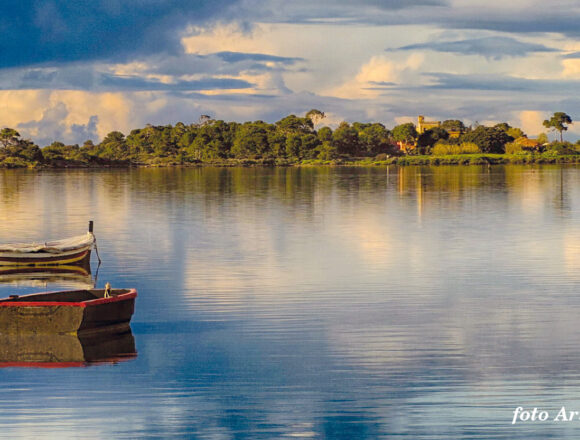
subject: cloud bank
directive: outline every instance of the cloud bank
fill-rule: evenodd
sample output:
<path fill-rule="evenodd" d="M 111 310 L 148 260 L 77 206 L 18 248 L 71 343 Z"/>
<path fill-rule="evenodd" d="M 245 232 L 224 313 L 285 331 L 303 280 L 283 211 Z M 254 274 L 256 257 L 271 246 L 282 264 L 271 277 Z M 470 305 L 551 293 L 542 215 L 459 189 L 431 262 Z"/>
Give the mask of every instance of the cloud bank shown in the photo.
<path fill-rule="evenodd" d="M 196 121 L 201 113 L 236 121 L 261 119 L 272 122 L 290 113 L 300 114 L 317 107 L 329 115 L 327 122 L 354 121 L 379 121 L 390 127 L 402 119 L 411 120 L 421 113 L 435 119 L 462 119 L 467 123 L 504 120 L 537 131 L 537 120 L 556 111 L 566 111 L 575 119 L 580 117 L 580 104 L 574 97 L 580 83 L 580 5 L 574 0 L 549 3 L 536 0 L 391 0 L 335 1 L 229 0 L 77 0 L 7 0 L 0 22 L 0 100 L 0 126 L 11 126 L 42 145 L 58 140 L 78 144 L 89 138 L 98 141 L 111 130 L 127 131 L 148 123 L 159 124 Z M 573 126 L 566 134 L 571 139 L 580 135 Z"/>

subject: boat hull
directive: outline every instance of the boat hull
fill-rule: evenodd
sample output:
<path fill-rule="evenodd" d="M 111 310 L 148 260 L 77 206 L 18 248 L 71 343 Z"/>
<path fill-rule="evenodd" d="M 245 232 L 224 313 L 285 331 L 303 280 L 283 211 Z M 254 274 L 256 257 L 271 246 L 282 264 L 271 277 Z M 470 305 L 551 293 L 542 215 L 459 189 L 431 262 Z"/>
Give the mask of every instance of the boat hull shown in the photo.
<path fill-rule="evenodd" d="M 31 334 L 49 333 L 62 334 L 76 334 L 103 331 L 112 327 L 129 323 L 134 312 L 134 305 L 137 294 L 136 289 L 124 290 L 113 290 L 113 295 L 107 298 L 103 297 L 104 293 L 102 289 L 97 289 L 29 295 L 0 301 L 0 334 L 18 334 L 22 333 Z"/>
<path fill-rule="evenodd" d="M 86 264 L 90 262 L 91 245 L 79 249 L 58 253 L 50 253 L 46 252 L 30 253 L 4 252 L 0 253 L 0 267 L 33 267 L 53 265 Z"/>

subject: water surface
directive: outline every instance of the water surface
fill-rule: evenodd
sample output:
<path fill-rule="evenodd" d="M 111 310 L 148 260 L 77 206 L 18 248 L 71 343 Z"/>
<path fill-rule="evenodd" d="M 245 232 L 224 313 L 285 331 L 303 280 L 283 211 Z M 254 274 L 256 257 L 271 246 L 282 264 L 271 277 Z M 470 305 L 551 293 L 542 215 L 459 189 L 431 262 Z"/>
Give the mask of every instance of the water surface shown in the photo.
<path fill-rule="evenodd" d="M 156 169 L 40 172 L 0 171 L 0 242 L 46 240 L 84 233 L 88 220 L 94 220 L 101 266 L 93 255 L 91 275 L 75 282 L 138 288 L 139 295 L 132 327 L 137 356 L 118 362 L 63 368 L 22 368 L 13 366 L 0 369 L 0 438 L 134 439 L 139 438 L 243 439 L 313 438 L 318 439 L 520 439 L 578 438 L 580 420 L 564 423 L 553 421 L 511 424 L 515 407 L 542 408 L 554 416 L 562 406 L 580 411 L 580 294 L 580 168 L 542 166 L 470 167 L 247 169 Z M 0 296 L 66 288 L 71 279 L 9 280 L 0 285 Z"/>

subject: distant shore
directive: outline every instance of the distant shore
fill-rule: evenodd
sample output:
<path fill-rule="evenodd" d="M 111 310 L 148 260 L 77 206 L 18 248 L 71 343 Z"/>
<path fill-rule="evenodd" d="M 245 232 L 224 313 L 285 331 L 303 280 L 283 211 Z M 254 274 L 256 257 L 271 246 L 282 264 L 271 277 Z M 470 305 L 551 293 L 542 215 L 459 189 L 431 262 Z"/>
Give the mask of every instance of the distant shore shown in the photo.
<path fill-rule="evenodd" d="M 22 138 L 18 131 L 7 127 L 0 130 L 0 168 L 28 168 L 39 169 L 161 167 L 179 166 L 184 167 L 215 166 L 221 167 L 276 166 L 284 167 L 291 166 L 478 165 L 542 163 L 580 163 L 580 139 L 574 144 L 563 140 L 562 134 L 572 119 L 563 113 L 554 113 L 567 118 L 561 123 L 545 121 L 546 127 L 559 132 L 561 140 L 549 142 L 546 132 L 530 139 L 521 129 L 503 122 L 490 127 L 481 125 L 467 126 L 459 119 L 426 123 L 422 115 L 418 117 L 417 126 L 411 122 L 400 124 L 388 130 L 382 123 L 341 122 L 335 129 L 325 126 L 315 129 L 316 124 L 326 117 L 323 112 L 312 108 L 304 117 L 289 115 L 274 123 L 258 121 L 240 123 L 215 120 L 204 114 L 198 123 L 155 126 L 151 125 L 131 130 L 129 136 L 117 131 L 110 132 L 97 145 L 90 139 L 81 144 L 69 145 L 56 141 L 42 148 L 30 140 Z"/>
<path fill-rule="evenodd" d="M 74 161 L 56 161 L 49 164 L 27 163 L 23 161 L 0 163 L 0 169 L 33 169 L 37 170 L 56 169 L 81 169 L 142 168 L 162 168 L 181 167 L 185 168 L 206 167 L 300 167 L 331 166 L 342 167 L 353 166 L 358 167 L 395 166 L 484 165 L 530 164 L 571 164 L 580 163 L 580 155 L 555 155 L 549 151 L 545 153 L 513 154 L 469 154 L 447 155 L 416 155 L 398 156 L 383 158 L 341 158 L 329 160 L 312 159 L 299 161 L 291 161 L 283 159 L 262 158 L 250 159 L 224 159 L 181 163 L 169 157 L 166 161 L 161 158 L 148 162 L 102 161 L 91 163 L 81 163 Z"/>

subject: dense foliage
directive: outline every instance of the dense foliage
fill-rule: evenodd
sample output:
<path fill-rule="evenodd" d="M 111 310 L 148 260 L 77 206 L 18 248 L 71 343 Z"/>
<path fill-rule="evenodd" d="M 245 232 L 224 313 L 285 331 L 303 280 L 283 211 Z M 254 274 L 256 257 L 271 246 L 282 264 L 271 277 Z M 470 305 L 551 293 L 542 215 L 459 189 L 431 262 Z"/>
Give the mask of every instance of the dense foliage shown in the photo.
<path fill-rule="evenodd" d="M 334 130 L 327 126 L 314 129 L 324 118 L 324 112 L 313 109 L 303 117 L 290 115 L 272 124 L 261 121 L 240 123 L 215 120 L 203 115 L 197 123 L 155 126 L 151 125 L 131 131 L 127 136 L 117 130 L 108 134 L 96 145 L 89 139 L 82 145 L 66 145 L 57 141 L 41 149 L 31 141 L 23 139 L 16 130 L 9 128 L 0 129 L 0 167 L 58 167 L 198 164 L 202 163 L 225 164 L 249 163 L 278 164 L 349 161 L 354 158 L 361 160 L 372 158 L 380 161 L 391 157 L 426 154 L 438 156 L 454 154 L 500 154 L 507 153 L 514 154 L 529 151 L 527 138 L 521 129 L 501 123 L 491 127 L 482 126 L 466 127 L 460 120 L 449 120 L 436 127 L 419 134 L 414 123 L 403 123 L 390 130 L 380 123 L 341 122 Z M 543 136 L 541 145 L 556 154 L 577 154 L 578 144 L 561 143 L 546 146 L 547 137 Z M 563 124 L 572 119 L 567 116 Z"/>

